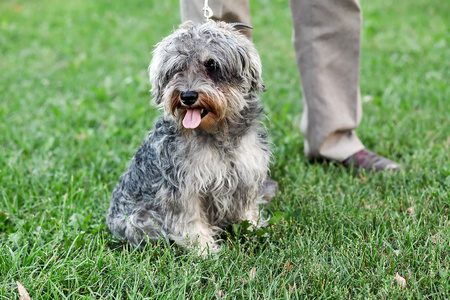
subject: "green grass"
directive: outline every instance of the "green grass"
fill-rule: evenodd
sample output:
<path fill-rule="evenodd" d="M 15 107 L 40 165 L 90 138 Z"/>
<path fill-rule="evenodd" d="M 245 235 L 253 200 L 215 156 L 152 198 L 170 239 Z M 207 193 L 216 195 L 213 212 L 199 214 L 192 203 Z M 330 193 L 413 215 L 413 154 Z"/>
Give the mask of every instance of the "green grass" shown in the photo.
<path fill-rule="evenodd" d="M 150 104 L 147 70 L 153 46 L 179 24 L 178 1 L 107 1 L 5 0 L 0 5 L 0 299 L 18 299 L 17 281 L 24 285 L 33 299 L 140 299 L 144 298 L 167 299 L 177 298 L 208 299 L 223 295 L 230 299 L 341 298 L 450 298 L 450 153 L 450 84 L 449 3 L 420 0 L 403 1 L 363 1 L 364 20 L 360 87 L 364 98 L 364 119 L 357 132 L 368 148 L 399 161 L 409 168 L 397 174 L 354 174 L 333 163 L 310 164 L 303 156 L 303 138 L 300 133 L 301 94 L 291 41 L 292 30 L 287 0 L 252 1 L 254 39 L 262 58 L 267 92 L 262 97 L 269 119 L 267 124 L 274 147 L 272 177 L 281 183 L 283 190 L 267 207 L 268 213 L 283 212 L 282 217 L 267 229 L 268 235 L 263 237 L 250 234 L 229 234 L 224 237 L 223 250 L 218 257 L 200 258 L 176 246 L 148 245 L 144 251 L 138 251 L 115 241 L 104 225 L 112 189 L 159 114 Z M 406 279 L 407 287 L 401 290 L 394 279 L 397 272 Z"/>

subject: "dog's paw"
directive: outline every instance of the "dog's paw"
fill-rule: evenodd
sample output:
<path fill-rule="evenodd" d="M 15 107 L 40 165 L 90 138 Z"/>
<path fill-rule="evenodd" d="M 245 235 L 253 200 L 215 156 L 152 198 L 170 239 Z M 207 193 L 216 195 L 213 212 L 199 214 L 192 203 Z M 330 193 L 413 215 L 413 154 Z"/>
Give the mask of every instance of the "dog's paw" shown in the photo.
<path fill-rule="evenodd" d="M 207 245 L 202 247 L 202 246 L 197 247 L 197 254 L 200 256 L 207 257 L 205 256 L 215 255 L 219 253 L 222 249 L 222 246 L 218 245 L 217 243 L 211 244 L 208 243 Z"/>

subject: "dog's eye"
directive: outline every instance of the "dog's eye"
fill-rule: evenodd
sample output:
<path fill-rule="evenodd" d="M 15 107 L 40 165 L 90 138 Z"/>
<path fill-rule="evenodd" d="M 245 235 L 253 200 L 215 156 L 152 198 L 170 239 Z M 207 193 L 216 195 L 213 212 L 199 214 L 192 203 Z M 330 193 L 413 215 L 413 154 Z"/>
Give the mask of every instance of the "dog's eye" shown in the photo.
<path fill-rule="evenodd" d="M 175 75 L 183 71 L 182 70 L 181 68 L 179 69 L 173 69 L 166 73 L 166 75 L 164 77 L 165 81 L 167 82 L 171 80 Z"/>
<path fill-rule="evenodd" d="M 183 70 L 180 68 L 176 69 L 174 69 L 169 73 L 171 73 L 171 77 L 172 77 L 181 72 Z"/>
<path fill-rule="evenodd" d="M 211 59 L 207 61 L 204 65 L 207 71 L 210 72 L 216 72 L 218 69 L 218 65 L 216 61 L 212 59 Z"/>

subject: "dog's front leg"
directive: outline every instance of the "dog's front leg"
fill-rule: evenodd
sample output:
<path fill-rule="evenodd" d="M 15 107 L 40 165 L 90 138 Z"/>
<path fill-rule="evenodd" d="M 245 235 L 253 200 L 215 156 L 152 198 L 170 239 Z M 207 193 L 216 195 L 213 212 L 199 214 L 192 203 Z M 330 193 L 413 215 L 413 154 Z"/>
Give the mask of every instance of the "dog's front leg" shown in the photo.
<path fill-rule="evenodd" d="M 189 208 L 186 209 L 183 214 L 178 216 L 177 220 L 174 226 L 173 234 L 168 237 L 173 240 L 178 244 L 185 247 L 197 249 L 199 255 L 206 255 L 209 253 L 216 253 L 221 250 L 214 237 L 217 232 L 209 223 L 200 201 L 199 199 L 195 198 L 189 201 Z"/>

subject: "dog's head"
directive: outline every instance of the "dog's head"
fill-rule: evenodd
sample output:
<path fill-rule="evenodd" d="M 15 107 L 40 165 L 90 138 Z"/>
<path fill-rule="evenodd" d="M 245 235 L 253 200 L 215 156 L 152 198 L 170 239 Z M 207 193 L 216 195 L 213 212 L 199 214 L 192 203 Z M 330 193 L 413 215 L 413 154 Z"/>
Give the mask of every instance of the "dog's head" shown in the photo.
<path fill-rule="evenodd" d="M 244 110 L 249 110 L 250 102 L 258 100 L 257 94 L 264 90 L 261 75 L 261 64 L 259 56 L 252 42 L 235 29 L 233 25 L 222 22 L 210 21 L 197 25 L 189 21 L 184 23 L 170 35 L 157 44 L 152 61 L 149 68 L 152 96 L 155 104 L 164 108 L 166 115 L 171 115 L 184 130 L 192 130 L 198 128 L 211 132 L 216 131 L 221 125 L 226 126 L 239 118 Z"/>

